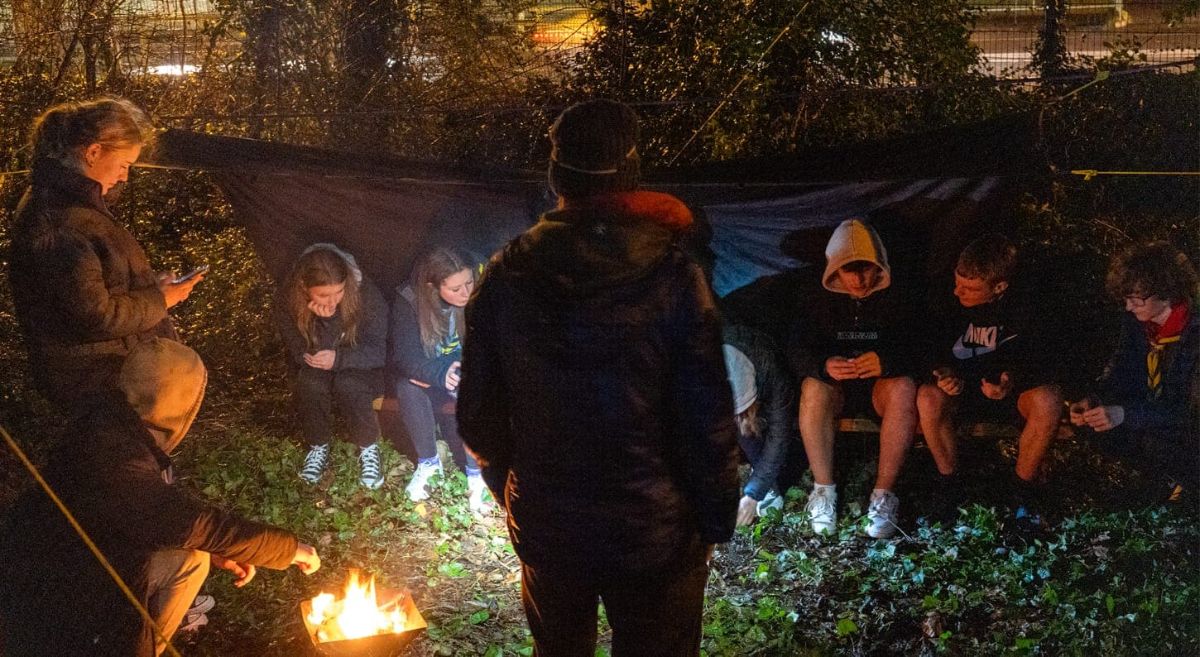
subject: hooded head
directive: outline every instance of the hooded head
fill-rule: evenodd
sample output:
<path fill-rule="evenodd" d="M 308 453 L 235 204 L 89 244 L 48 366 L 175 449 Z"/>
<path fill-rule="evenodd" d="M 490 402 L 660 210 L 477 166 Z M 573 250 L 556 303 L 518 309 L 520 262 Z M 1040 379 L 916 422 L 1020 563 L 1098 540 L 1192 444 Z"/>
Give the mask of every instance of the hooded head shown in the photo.
<path fill-rule="evenodd" d="M 749 409 L 757 399 L 757 390 L 755 380 L 755 369 L 749 358 L 736 348 L 726 343 L 723 348 L 726 367 L 733 394 L 735 414 L 739 415 Z"/>
<path fill-rule="evenodd" d="M 118 386 L 132 407 L 152 431 L 159 448 L 169 455 L 183 439 L 197 414 L 203 397 L 207 377 L 206 370 L 198 354 L 191 349 L 175 341 L 156 338 L 136 345 L 125 359 L 118 381 Z"/>
<path fill-rule="evenodd" d="M 886 251 L 877 233 L 868 225 L 859 219 L 851 219 L 842 222 L 835 230 L 825 250 L 827 264 L 822 280 L 824 288 L 834 293 L 849 294 L 863 298 L 890 286 L 890 267 L 888 263 Z M 840 269 L 854 263 L 864 263 L 879 269 L 874 281 L 863 290 L 856 292 L 848 288 L 838 273 Z"/>
<path fill-rule="evenodd" d="M 549 184 L 556 194 L 565 199 L 574 199 L 609 193 L 637 190 L 640 177 L 640 160 L 637 150 L 639 131 L 637 114 L 628 105 L 607 99 L 598 99 L 577 104 L 565 109 L 549 130 L 552 147 L 549 168 Z"/>

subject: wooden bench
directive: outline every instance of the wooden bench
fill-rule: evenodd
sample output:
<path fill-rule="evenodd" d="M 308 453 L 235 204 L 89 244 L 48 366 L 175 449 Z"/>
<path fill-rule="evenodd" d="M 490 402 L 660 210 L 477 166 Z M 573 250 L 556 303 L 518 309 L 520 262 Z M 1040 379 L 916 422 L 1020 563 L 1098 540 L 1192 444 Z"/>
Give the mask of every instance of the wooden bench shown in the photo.
<path fill-rule="evenodd" d="M 961 433 L 970 437 L 985 438 L 1017 438 L 1020 434 L 1020 429 L 1009 424 L 977 423 L 963 429 Z M 874 420 L 867 418 L 842 418 L 838 424 L 837 431 L 843 433 L 879 433 L 880 425 Z M 1062 438 L 1073 437 L 1074 433 L 1069 423 L 1060 425 L 1057 437 Z M 917 432 L 918 436 L 922 433 L 918 425 Z"/>

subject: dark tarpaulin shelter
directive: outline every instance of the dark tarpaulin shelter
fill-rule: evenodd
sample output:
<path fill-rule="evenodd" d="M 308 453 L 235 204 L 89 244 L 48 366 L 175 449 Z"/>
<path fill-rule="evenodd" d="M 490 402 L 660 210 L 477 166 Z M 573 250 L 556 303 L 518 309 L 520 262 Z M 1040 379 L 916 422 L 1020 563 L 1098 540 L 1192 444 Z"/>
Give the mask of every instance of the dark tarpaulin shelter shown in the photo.
<path fill-rule="evenodd" d="M 1031 178 L 1048 172 L 1037 150 L 1036 125 L 1032 115 L 1018 114 L 973 124 L 803 154 L 646 171 L 646 186 L 676 194 L 695 210 L 703 226 L 700 252 L 707 246 L 715 291 L 726 299 L 728 313 L 779 334 L 796 297 L 791 278 L 811 265 L 823 265 L 823 246 L 835 224 L 849 217 L 865 217 L 879 228 L 898 271 L 921 282 L 948 273 L 959 249 L 980 224 L 1004 228 L 1017 188 L 1029 188 Z M 172 130 L 164 134 L 146 161 L 155 166 L 206 170 L 214 176 L 273 276 L 281 281 L 304 246 L 319 241 L 334 241 L 354 254 L 387 295 L 406 278 L 416 256 L 431 245 L 454 244 L 484 256 L 534 222 L 554 202 L 541 172 L 424 162 Z"/>

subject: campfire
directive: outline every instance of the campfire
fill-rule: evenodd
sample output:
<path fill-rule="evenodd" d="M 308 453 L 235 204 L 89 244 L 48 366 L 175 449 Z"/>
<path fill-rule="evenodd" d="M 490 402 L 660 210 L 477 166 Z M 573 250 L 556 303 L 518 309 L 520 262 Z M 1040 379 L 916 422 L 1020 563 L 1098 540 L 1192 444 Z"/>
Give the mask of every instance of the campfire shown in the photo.
<path fill-rule="evenodd" d="M 357 657 L 366 657 L 370 655 L 393 655 L 406 646 L 426 624 L 407 591 L 392 591 L 376 588 L 374 575 L 365 580 L 358 569 L 350 569 L 341 598 L 327 591 L 301 603 L 301 611 L 307 632 L 315 647 L 325 655 L 353 655 Z"/>

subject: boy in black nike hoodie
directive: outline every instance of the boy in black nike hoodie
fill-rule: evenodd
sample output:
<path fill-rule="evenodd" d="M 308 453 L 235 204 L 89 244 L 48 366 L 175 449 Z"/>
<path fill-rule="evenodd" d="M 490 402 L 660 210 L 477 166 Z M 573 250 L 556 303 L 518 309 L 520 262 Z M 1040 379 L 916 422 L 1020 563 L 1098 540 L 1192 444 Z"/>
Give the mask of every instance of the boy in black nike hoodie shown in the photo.
<path fill-rule="evenodd" d="M 951 319 L 932 360 L 933 381 L 922 384 L 918 393 L 918 407 L 921 427 L 943 481 L 940 490 L 957 491 L 956 417 L 999 419 L 1023 423 L 1016 466 L 1016 482 L 1020 496 L 1016 516 L 1039 522 L 1029 507 L 1042 463 L 1062 417 L 1063 403 L 1060 390 L 1049 378 L 1046 329 L 1040 324 L 1038 315 L 1009 290 L 1018 249 L 1003 235 L 988 234 L 973 241 L 961 252 L 955 271 L 954 295 L 958 298 L 959 313 Z"/>

